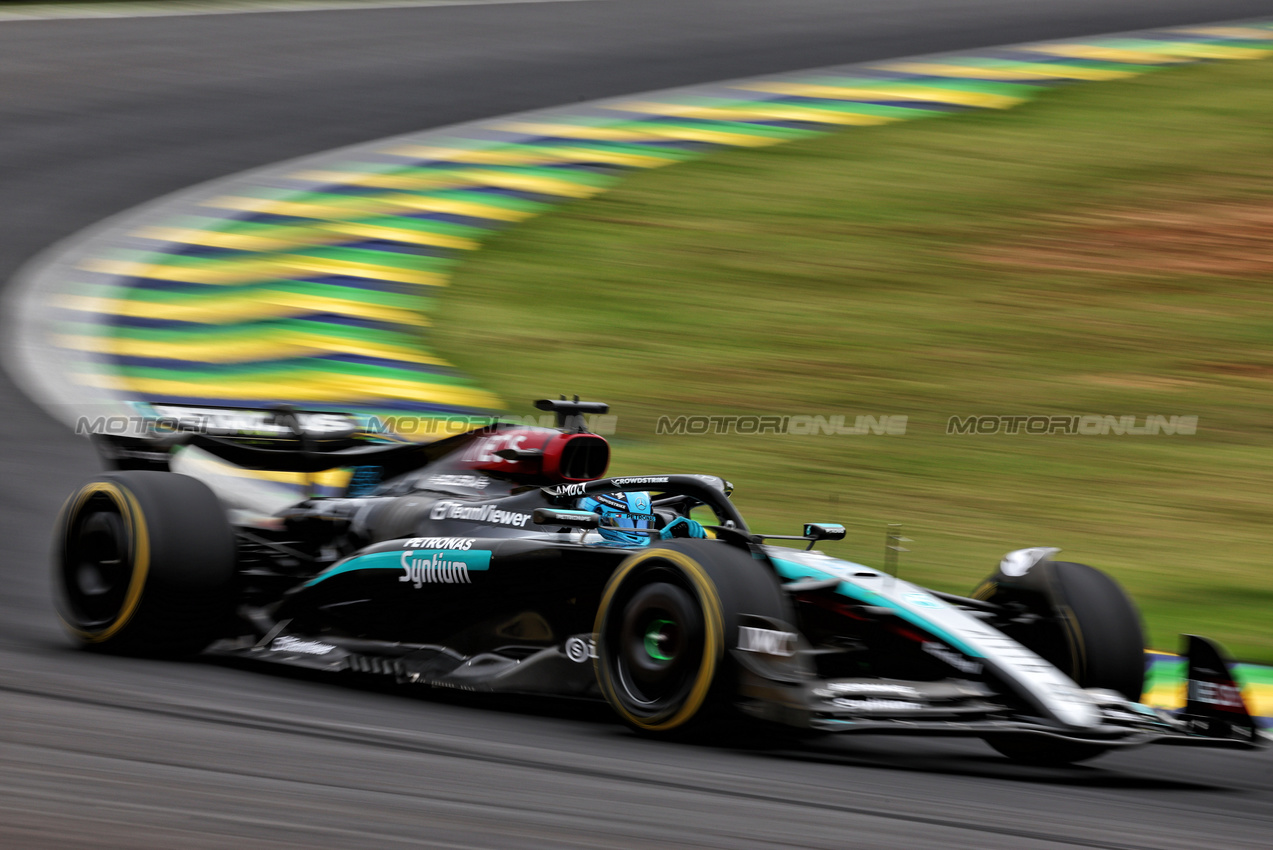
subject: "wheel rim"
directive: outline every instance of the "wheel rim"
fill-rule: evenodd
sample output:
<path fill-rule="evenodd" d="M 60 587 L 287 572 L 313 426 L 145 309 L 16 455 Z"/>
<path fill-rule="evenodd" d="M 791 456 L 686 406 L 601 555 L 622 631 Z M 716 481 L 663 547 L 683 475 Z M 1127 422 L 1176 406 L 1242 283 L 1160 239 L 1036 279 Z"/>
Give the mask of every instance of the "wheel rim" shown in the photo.
<path fill-rule="evenodd" d="M 644 715 L 655 714 L 678 705 L 685 699 L 697 678 L 702 661 L 704 639 L 702 615 L 692 595 L 677 584 L 660 581 L 638 587 L 623 607 L 617 643 L 616 672 L 623 696 L 633 709 Z"/>
<path fill-rule="evenodd" d="M 679 638 L 679 631 L 674 621 L 663 619 L 653 620 L 646 630 L 643 642 L 646 653 L 653 660 L 657 662 L 665 662 L 672 661 L 675 657 L 677 639 Z"/>

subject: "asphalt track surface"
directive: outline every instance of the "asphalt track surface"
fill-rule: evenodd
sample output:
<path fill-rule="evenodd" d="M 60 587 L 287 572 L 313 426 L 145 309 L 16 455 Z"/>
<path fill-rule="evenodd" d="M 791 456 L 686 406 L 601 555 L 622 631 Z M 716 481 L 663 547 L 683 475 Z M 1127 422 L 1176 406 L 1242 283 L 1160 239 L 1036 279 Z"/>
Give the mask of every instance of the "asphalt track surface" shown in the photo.
<path fill-rule="evenodd" d="M 1048 771 L 1008 765 L 978 742 L 836 739 L 795 746 L 734 750 L 636 739 L 595 708 L 547 703 L 526 707 L 426 698 L 200 662 L 180 664 L 94 656 L 72 649 L 56 625 L 47 590 L 48 540 L 56 509 L 75 483 L 98 468 L 88 446 L 34 407 L 0 374 L 0 578 L 0 847 L 675 847 L 1264 848 L 1273 844 L 1273 757 L 1160 748 L 1112 755 L 1085 767 Z M 1067 0 L 614 0 L 602 2 L 94 21 L 0 23 L 0 281 L 49 245 L 113 213 L 192 184 L 260 165 L 369 139 L 525 109 L 746 75 L 990 45 L 1268 14 L 1268 0 Z"/>

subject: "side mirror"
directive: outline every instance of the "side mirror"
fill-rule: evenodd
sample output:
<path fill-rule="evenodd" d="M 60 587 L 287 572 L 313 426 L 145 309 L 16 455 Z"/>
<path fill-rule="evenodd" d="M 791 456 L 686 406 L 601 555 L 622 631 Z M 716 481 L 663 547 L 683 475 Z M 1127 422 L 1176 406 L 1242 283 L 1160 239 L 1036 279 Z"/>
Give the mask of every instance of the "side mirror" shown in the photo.
<path fill-rule="evenodd" d="M 813 541 L 826 540 L 843 540 L 846 535 L 846 529 L 842 524 L 830 523 L 805 523 L 804 528 L 804 537 L 808 538 Z"/>
<path fill-rule="evenodd" d="M 597 529 L 600 525 L 601 517 L 597 513 L 586 511 L 549 508 L 535 508 L 531 517 L 534 524 L 583 529 Z"/>

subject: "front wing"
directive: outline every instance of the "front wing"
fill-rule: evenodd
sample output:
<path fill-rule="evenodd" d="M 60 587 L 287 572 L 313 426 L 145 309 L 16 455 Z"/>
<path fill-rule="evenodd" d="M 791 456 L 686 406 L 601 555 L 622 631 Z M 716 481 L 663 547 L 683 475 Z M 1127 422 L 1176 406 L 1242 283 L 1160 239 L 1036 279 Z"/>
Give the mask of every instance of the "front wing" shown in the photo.
<path fill-rule="evenodd" d="M 1117 748 L 1153 743 L 1235 749 L 1254 749 L 1267 745 L 1267 736 L 1258 730 L 1243 706 L 1239 713 L 1232 704 L 1219 711 L 1193 701 L 1177 715 L 1128 700 L 1115 692 L 1091 689 L 1082 692 L 1099 711 L 1099 723 L 1081 728 L 1063 726 L 1053 720 L 1022 714 L 984 683 L 960 680 L 920 681 L 869 679 L 810 680 L 792 676 L 762 657 L 735 650 L 735 657 L 741 669 L 739 708 L 748 715 L 765 721 L 835 733 L 964 737 L 1027 736 Z"/>

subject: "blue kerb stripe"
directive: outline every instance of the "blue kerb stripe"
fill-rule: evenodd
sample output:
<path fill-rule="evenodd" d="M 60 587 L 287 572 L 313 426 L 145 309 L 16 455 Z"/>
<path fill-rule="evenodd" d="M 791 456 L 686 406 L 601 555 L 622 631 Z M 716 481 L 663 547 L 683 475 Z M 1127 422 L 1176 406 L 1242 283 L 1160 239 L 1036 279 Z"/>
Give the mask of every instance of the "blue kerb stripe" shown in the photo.
<path fill-rule="evenodd" d="M 462 562 L 468 570 L 485 571 L 489 569 L 492 553 L 487 550 L 466 551 L 438 549 L 406 549 L 386 552 L 378 552 L 354 557 L 333 566 L 303 585 L 309 587 L 341 574 L 364 570 L 403 570 L 402 557 L 403 553 L 430 557 L 434 555 L 444 556 L 448 560 Z"/>
<path fill-rule="evenodd" d="M 841 579 L 836 592 L 866 604 L 888 608 L 913 625 L 918 626 L 969 657 L 980 658 L 985 655 L 945 629 L 931 622 L 922 616 L 871 591 Z M 776 558 L 771 558 L 781 576 L 792 580 L 806 578 L 839 579 L 840 577 L 805 565 Z"/>

